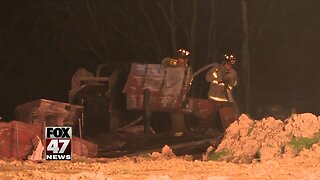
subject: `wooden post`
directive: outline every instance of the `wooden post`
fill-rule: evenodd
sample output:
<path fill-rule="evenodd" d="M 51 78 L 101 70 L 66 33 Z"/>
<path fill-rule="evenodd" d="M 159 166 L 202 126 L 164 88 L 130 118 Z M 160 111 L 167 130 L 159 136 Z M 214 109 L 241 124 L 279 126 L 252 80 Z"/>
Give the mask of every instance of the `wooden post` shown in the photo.
<path fill-rule="evenodd" d="M 81 121 L 82 118 L 79 118 L 78 120 L 79 132 L 79 136 L 81 140 L 82 138 L 82 125 L 81 127 L 82 123 L 82 119 Z"/>
<path fill-rule="evenodd" d="M 79 131 L 81 132 L 79 132 L 81 139 L 82 139 L 84 131 L 84 121 L 85 117 L 84 119 L 85 108 L 84 107 L 82 114 L 81 112 L 81 116 L 79 124 Z M 85 107 L 84 106 L 84 99 L 81 99 L 81 106 Z"/>
<path fill-rule="evenodd" d="M 117 130 L 120 126 L 120 122 L 118 109 L 116 108 L 117 96 L 116 92 L 120 91 L 121 90 L 117 89 L 116 85 L 118 78 L 119 74 L 119 70 L 115 69 L 117 70 L 114 70 L 110 77 L 109 85 L 109 89 L 106 96 L 110 99 L 109 114 L 109 130 L 112 132 Z"/>
<path fill-rule="evenodd" d="M 144 127 L 144 133 L 149 133 L 151 129 L 151 125 L 150 124 L 151 120 L 150 103 L 150 89 L 145 89 L 143 93 L 144 94 L 143 99 L 143 111 Z"/>

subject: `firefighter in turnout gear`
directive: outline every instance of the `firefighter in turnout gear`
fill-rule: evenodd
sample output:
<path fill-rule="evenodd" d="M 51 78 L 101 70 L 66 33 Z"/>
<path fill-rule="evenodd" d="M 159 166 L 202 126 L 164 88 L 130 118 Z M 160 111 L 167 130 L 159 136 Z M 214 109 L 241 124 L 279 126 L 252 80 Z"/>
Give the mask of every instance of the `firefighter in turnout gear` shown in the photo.
<path fill-rule="evenodd" d="M 232 93 L 233 88 L 237 86 L 238 79 L 236 71 L 232 67 L 236 61 L 236 57 L 231 54 L 225 54 L 221 64 L 217 63 L 213 65 L 211 69 L 206 73 L 206 79 L 210 84 L 210 88 L 208 92 L 208 98 L 213 101 L 217 108 L 217 111 L 214 111 L 208 118 L 203 121 L 201 121 L 199 125 L 203 127 L 207 127 L 217 129 L 220 131 L 224 131 L 235 119 L 238 114 L 238 109 L 234 99 Z M 227 114 L 225 112 L 226 109 L 234 111 L 235 117 L 231 117 Z"/>
<path fill-rule="evenodd" d="M 188 50 L 183 49 L 179 49 L 176 53 L 176 57 L 174 58 L 170 58 L 168 57 L 163 59 L 162 64 L 165 67 L 188 67 L 188 61 L 190 53 Z M 187 129 L 185 122 L 184 115 L 182 112 L 171 112 L 170 114 L 171 124 L 171 128 L 174 133 L 175 136 L 182 136 Z"/>
<path fill-rule="evenodd" d="M 223 60 L 221 64 L 215 64 L 206 74 L 206 80 L 211 83 L 210 84 L 210 88 L 208 94 L 208 98 L 215 101 L 222 102 L 231 102 L 233 101 L 232 94 L 232 90 L 237 84 L 238 80 L 237 73 L 233 68 L 232 66 L 234 65 L 236 61 L 236 57 L 234 55 L 230 54 L 225 54 Z"/>

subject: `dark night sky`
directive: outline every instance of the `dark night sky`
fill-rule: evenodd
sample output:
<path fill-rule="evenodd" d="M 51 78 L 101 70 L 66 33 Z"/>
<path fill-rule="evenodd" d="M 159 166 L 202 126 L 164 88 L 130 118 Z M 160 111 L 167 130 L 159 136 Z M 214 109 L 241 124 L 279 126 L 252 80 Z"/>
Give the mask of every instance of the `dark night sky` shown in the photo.
<path fill-rule="evenodd" d="M 170 0 L 155 1 L 145 0 L 116 0 L 102 1 L 63 0 L 53 1 L 28 0 L 24 1 L 0 1 L 0 76 L 1 88 L 0 115 L 6 119 L 14 119 L 14 106 L 41 98 L 49 99 L 67 102 L 71 79 L 74 72 L 80 67 L 84 67 L 94 72 L 96 65 L 104 63 L 132 62 L 159 63 L 163 57 L 172 56 L 173 48 L 171 34 L 172 26 L 164 16 L 170 14 Z M 319 49 L 320 45 L 320 0 L 255 0 L 248 2 L 248 16 L 251 78 L 251 100 L 253 112 L 261 104 L 265 105 L 277 103 L 289 108 L 294 107 L 300 112 L 311 112 L 319 114 L 320 96 L 319 92 L 320 86 L 320 53 Z M 193 50 L 193 64 L 196 69 L 215 61 L 220 54 L 226 51 L 233 51 L 239 56 L 241 61 L 242 35 L 241 0 L 205 0 L 197 1 L 196 8 L 193 0 L 174 0 L 174 12 L 176 32 L 176 47 L 184 47 Z M 191 33 L 192 19 L 197 11 L 197 16 L 195 23 L 195 40 L 193 41 Z M 243 93 L 241 83 L 237 93 L 238 99 L 242 99 Z M 235 67 L 242 75 L 241 62 Z M 215 17 L 214 22 L 210 27 L 211 17 Z M 199 77 L 198 83 L 204 80 Z M 208 35 L 211 31 L 211 40 Z"/>

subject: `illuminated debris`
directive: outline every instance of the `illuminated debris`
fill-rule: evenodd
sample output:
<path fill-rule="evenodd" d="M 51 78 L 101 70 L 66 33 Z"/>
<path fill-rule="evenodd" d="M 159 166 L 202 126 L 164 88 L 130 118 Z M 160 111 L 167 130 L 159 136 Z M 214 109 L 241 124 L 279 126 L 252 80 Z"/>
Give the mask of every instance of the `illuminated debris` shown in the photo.
<path fill-rule="evenodd" d="M 31 154 L 34 147 L 32 140 L 37 136 L 41 138 L 43 137 L 42 135 L 44 134 L 42 130 L 42 126 L 34 125 L 18 121 L 13 121 L 11 122 L 1 122 L 0 125 L 0 159 L 15 159 L 19 160 L 26 159 Z"/>
<path fill-rule="evenodd" d="M 28 155 L 28 160 L 37 161 L 43 160 L 44 146 L 42 143 L 41 138 L 40 140 L 39 136 L 36 136 L 36 138 L 34 138 L 33 143 L 35 146 L 36 144 L 35 149 L 31 155 L 29 157 Z"/>
<path fill-rule="evenodd" d="M 78 125 L 78 121 L 83 111 L 83 107 L 81 106 L 73 105 L 66 103 L 55 101 L 44 99 L 40 99 L 34 101 L 28 102 L 20 105 L 15 108 L 16 118 L 24 122 L 34 124 L 46 124 L 46 126 L 60 126 L 67 125 L 75 127 Z"/>
<path fill-rule="evenodd" d="M 95 144 L 89 141 L 73 136 L 72 139 L 72 152 L 77 155 L 79 156 L 90 157 L 96 157 L 98 153 L 98 148 L 97 144 Z"/>
<path fill-rule="evenodd" d="M 43 127 L 39 125 L 35 124 L 29 124 L 19 121 L 14 121 L 10 122 L 0 122 L 0 159 L 6 159 L 25 160 L 29 158 L 31 160 L 42 160 L 41 156 L 43 155 L 41 145 L 44 145 L 44 136 Z M 81 139 L 77 137 L 73 136 L 72 141 L 72 152 L 77 155 L 81 156 L 90 157 L 97 157 L 97 145 L 88 141 Z"/>
<path fill-rule="evenodd" d="M 126 93 L 127 107 L 129 109 L 143 109 L 143 95 L 144 89 L 149 89 L 151 93 L 150 100 L 150 111 L 173 111 L 178 109 L 182 109 L 181 103 L 186 99 L 189 87 L 192 77 L 191 68 L 181 67 L 169 67 L 165 68 L 160 64 L 141 64 L 133 63 L 127 80 L 124 88 L 123 92 Z"/>

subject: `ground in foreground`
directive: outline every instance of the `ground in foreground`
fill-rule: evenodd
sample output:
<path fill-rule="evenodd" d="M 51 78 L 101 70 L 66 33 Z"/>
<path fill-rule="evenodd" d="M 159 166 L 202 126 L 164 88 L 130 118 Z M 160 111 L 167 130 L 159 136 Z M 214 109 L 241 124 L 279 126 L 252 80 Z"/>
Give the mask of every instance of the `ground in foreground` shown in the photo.
<path fill-rule="evenodd" d="M 26 161 L 0 161 L 0 179 L 132 179 L 221 179 L 320 179 L 320 167 L 319 160 L 311 158 L 305 158 L 299 157 L 288 159 L 281 159 L 269 161 L 261 163 L 256 162 L 249 164 L 236 164 L 223 162 L 190 160 L 190 158 L 181 158 L 177 157 L 169 159 L 158 159 L 154 160 L 147 156 L 142 156 L 138 157 L 126 157 L 115 159 L 100 158 L 94 159 L 86 159 L 78 158 L 71 161 L 46 161 L 41 163 Z"/>

